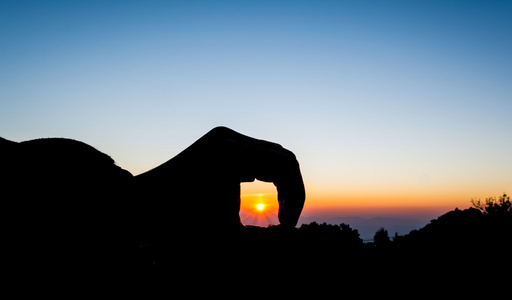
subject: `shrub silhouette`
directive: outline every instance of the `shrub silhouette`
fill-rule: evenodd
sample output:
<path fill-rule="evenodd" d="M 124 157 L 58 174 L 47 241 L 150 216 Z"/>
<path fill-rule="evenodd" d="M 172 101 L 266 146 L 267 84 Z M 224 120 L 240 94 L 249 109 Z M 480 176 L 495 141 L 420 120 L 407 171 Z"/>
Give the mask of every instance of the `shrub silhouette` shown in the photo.
<path fill-rule="evenodd" d="M 496 215 L 504 215 L 512 213 L 510 197 L 505 193 L 497 199 L 494 197 L 490 197 L 485 199 L 485 205 L 479 198 L 478 200 L 472 199 L 471 202 L 474 208 L 478 209 L 485 214 Z"/>

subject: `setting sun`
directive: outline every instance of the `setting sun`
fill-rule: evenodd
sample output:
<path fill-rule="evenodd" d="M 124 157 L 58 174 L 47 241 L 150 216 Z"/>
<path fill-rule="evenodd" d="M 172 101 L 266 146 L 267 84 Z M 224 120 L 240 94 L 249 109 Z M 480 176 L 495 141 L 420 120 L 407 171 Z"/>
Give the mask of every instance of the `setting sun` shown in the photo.
<path fill-rule="evenodd" d="M 241 197 L 240 215 L 242 223 L 249 225 L 266 226 L 273 224 L 279 224 L 278 215 L 278 206 L 277 191 L 274 184 L 255 180 L 254 182 L 242 183 L 241 186 L 241 192 L 240 199 Z"/>

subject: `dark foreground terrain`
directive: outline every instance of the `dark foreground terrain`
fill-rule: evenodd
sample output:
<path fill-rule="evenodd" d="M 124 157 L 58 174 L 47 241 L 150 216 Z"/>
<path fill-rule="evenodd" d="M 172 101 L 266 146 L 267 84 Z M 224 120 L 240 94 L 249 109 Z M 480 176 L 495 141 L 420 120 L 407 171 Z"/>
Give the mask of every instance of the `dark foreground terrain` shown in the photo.
<path fill-rule="evenodd" d="M 9 250 L 3 257 L 12 268 L 3 270 L 13 279 L 47 287 L 56 284 L 83 288 L 83 284 L 94 287 L 98 284 L 127 284 L 134 289 L 145 289 L 148 285 L 176 289 L 181 289 L 190 284 L 250 285 L 255 280 L 269 281 L 300 282 L 308 289 L 315 286 L 324 286 L 328 291 L 344 285 L 347 289 L 362 285 L 416 284 L 421 285 L 447 286 L 456 281 L 467 282 L 485 276 L 497 276 L 493 280 L 508 280 L 511 264 L 512 242 L 512 212 L 489 213 L 473 208 L 463 210 L 455 210 L 442 215 L 425 226 L 406 235 L 389 238 L 384 228 L 377 232 L 372 243 L 363 243 L 357 231 L 346 224 L 339 225 L 310 223 L 297 228 L 287 228 L 282 226 L 258 227 L 248 227 L 237 234 L 227 236 L 220 231 L 217 238 L 202 239 L 205 234 L 189 232 L 186 240 L 171 238 L 167 245 L 156 245 L 146 240 L 133 237 L 131 245 L 117 253 L 108 248 L 103 252 L 100 244 L 94 253 L 102 253 L 106 256 L 86 267 L 83 262 L 88 261 L 87 252 L 71 253 L 74 249 L 66 247 L 65 241 L 47 243 L 39 253 L 24 248 L 23 257 Z M 4 247 L 14 250 L 17 246 L 6 243 Z M 211 233 L 212 228 L 204 228 Z"/>
<path fill-rule="evenodd" d="M 510 274 L 512 247 L 512 212 L 490 213 L 474 208 L 464 210 L 453 210 L 433 220 L 422 228 L 403 236 L 389 237 L 383 228 L 377 232 L 372 243 L 363 243 L 357 231 L 346 224 L 337 225 L 312 223 L 296 228 L 273 226 L 265 228 L 250 227 L 235 240 L 211 241 L 195 244 L 192 248 L 177 244 L 174 253 L 157 253 L 148 245 L 142 245 L 138 250 L 138 272 L 144 279 L 163 280 L 173 274 L 179 276 L 182 285 L 194 280 L 210 282 L 228 282 L 240 285 L 261 281 L 267 284 L 293 284 L 295 292 L 316 290 L 330 293 L 334 291 L 370 295 L 394 294 L 407 291 L 426 295 L 435 291 L 455 291 L 458 296 L 482 292 L 489 296 L 491 291 L 499 293 L 510 283 Z M 482 288 L 492 282 L 493 287 Z"/>
<path fill-rule="evenodd" d="M 3 286 L 16 290 L 20 296 L 23 292 L 44 291 L 54 293 L 73 290 L 72 296 L 106 286 L 118 291 L 147 290 L 147 284 L 162 286 L 168 291 L 183 290 L 190 294 L 209 291 L 204 287 L 218 286 L 225 293 L 230 286 L 249 286 L 247 291 L 279 291 L 301 293 L 304 289 L 343 290 L 365 286 L 361 293 L 371 292 L 376 282 L 388 289 L 394 285 L 419 283 L 425 287 L 458 280 L 474 287 L 482 286 L 482 282 L 491 280 L 495 286 L 503 279 L 509 280 L 512 244 L 512 216 L 510 199 L 507 195 L 473 202 L 474 208 L 450 211 L 421 228 L 403 236 L 389 237 L 385 228 L 376 232 L 373 243 L 363 243 L 358 231 L 347 224 L 318 224 L 314 222 L 295 228 L 303 200 L 303 186 L 299 184 L 298 202 L 283 226 L 257 227 L 239 225 L 237 201 L 218 209 L 216 204 L 225 200 L 222 191 L 213 194 L 220 198 L 212 202 L 210 189 L 197 189 L 197 175 L 214 188 L 225 181 L 197 171 L 213 165 L 195 161 L 197 155 L 176 165 L 186 173 L 165 177 L 169 165 L 176 167 L 173 159 L 147 176 L 136 177 L 116 165 L 110 157 L 81 142 L 64 139 L 43 139 L 17 143 L 0 138 L 2 225 L 2 260 Z M 230 188 L 232 199 L 239 200 L 239 179 Z M 212 132 L 214 139 L 233 132 L 222 128 Z M 208 158 L 218 170 L 221 166 L 216 156 Z M 289 164 L 297 171 L 298 164 Z"/>
<path fill-rule="evenodd" d="M 300 273 L 328 273 L 332 271 L 356 272 L 361 269 L 368 273 L 406 269 L 410 274 L 425 272 L 436 269 L 442 270 L 466 267 L 476 270 L 480 267 L 503 269 L 510 263 L 512 246 L 512 214 L 510 210 L 491 213 L 474 208 L 463 210 L 455 209 L 433 220 L 423 228 L 412 231 L 407 235 L 390 238 L 384 229 L 378 230 L 372 243 L 363 243 L 357 230 L 346 224 L 337 225 L 312 223 L 303 225 L 299 228 L 286 228 L 281 226 L 259 227 L 249 227 L 239 235 L 228 240 L 214 240 L 195 243 L 191 250 L 187 245 L 176 244 L 174 249 L 179 255 L 160 253 L 147 244 L 140 245 L 138 253 L 140 272 L 157 274 L 171 269 L 182 268 L 186 270 L 191 268 L 199 269 L 213 265 L 217 267 L 241 269 L 246 268 L 272 273 L 276 266 L 286 265 Z"/>

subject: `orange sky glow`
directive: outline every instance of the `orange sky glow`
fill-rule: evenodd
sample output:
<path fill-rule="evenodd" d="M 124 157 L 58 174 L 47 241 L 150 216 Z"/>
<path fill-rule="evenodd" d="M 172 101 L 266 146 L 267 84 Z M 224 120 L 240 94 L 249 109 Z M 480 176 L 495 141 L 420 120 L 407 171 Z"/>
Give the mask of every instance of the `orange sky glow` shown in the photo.
<path fill-rule="evenodd" d="M 466 187 L 456 189 L 440 188 L 431 190 L 425 189 L 416 191 L 405 188 L 401 190 L 381 190 L 377 189 L 371 190 L 348 190 L 325 189 L 318 187 L 312 186 L 306 189 L 306 200 L 302 214 L 303 217 L 316 216 L 390 216 L 413 217 L 423 217 L 434 218 L 456 208 L 463 209 L 470 207 L 472 198 L 476 199 L 497 196 L 492 187 L 480 191 Z M 270 224 L 279 224 L 277 216 L 278 209 L 277 192 L 273 184 L 259 181 L 255 181 L 254 183 L 242 183 L 241 206 L 240 214 L 243 224 L 266 226 Z M 260 211 L 255 206 L 260 203 L 264 205 L 264 209 Z"/>

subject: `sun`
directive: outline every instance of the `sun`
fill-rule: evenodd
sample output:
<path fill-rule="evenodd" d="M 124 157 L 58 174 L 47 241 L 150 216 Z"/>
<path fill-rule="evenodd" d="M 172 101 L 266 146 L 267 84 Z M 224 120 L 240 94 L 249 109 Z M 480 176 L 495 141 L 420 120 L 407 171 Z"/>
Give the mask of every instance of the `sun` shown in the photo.
<path fill-rule="evenodd" d="M 263 210 L 265 205 L 261 203 L 258 203 L 256 206 L 256 208 L 260 211 L 262 211 Z"/>

